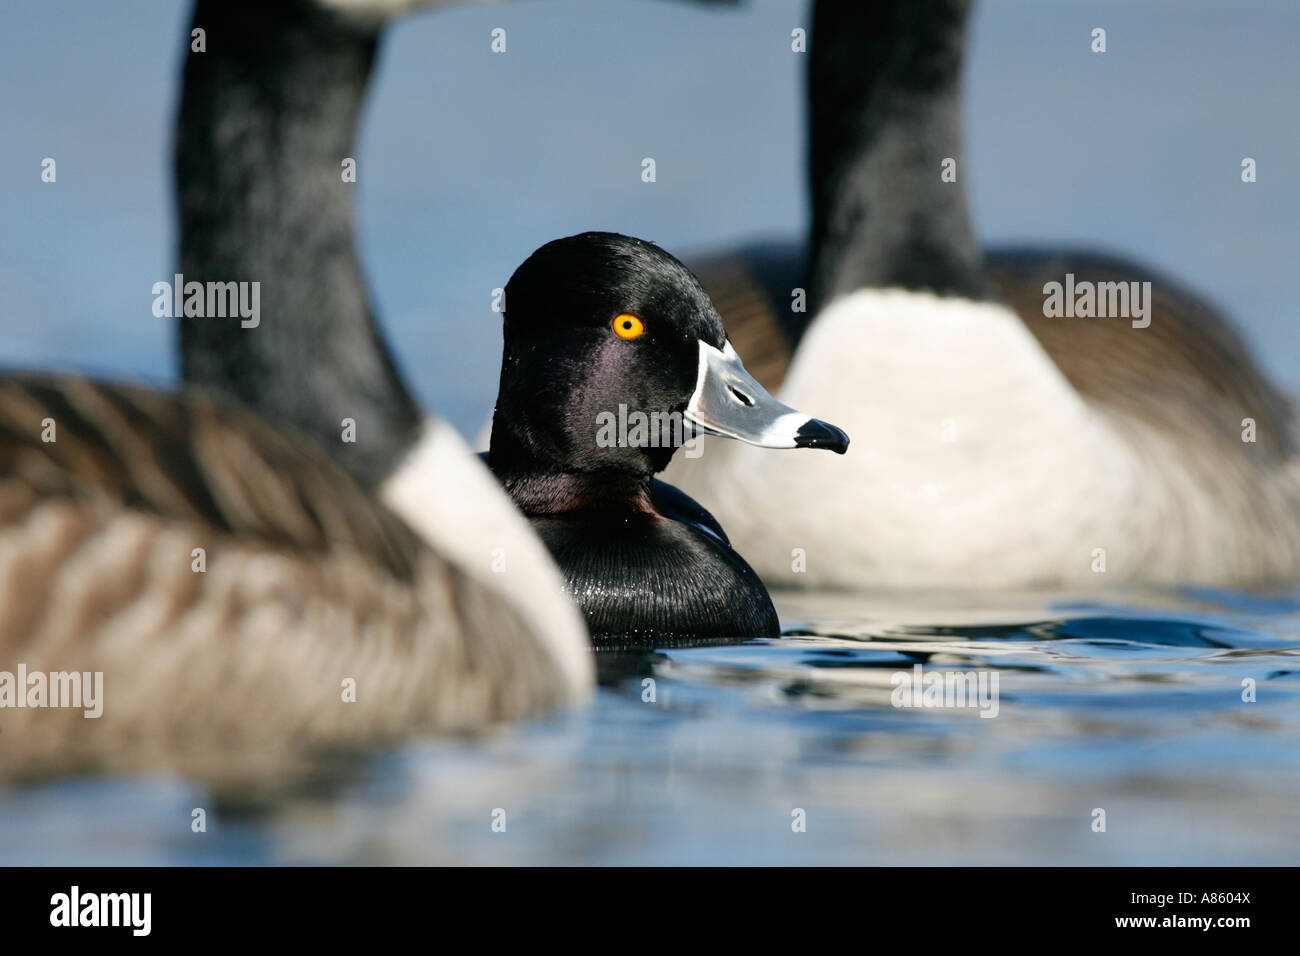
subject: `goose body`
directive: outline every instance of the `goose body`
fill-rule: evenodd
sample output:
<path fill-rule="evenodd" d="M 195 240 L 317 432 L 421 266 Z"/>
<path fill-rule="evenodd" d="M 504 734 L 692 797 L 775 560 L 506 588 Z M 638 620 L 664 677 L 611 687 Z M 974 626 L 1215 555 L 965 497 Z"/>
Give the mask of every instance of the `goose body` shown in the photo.
<path fill-rule="evenodd" d="M 738 348 L 763 357 L 755 372 L 788 403 L 825 410 L 858 438 L 854 452 L 833 470 L 807 455 L 774 473 L 742 447 L 708 447 L 693 469 L 669 474 L 716 513 L 766 581 L 792 585 L 847 587 L 1097 587 L 1120 583 L 1255 585 L 1291 582 L 1300 574 L 1300 465 L 1293 405 L 1263 377 L 1223 318 L 1175 282 L 1127 261 L 1073 250 L 1010 250 L 985 254 L 975 243 L 960 185 L 940 180 L 941 162 L 960 154 L 959 77 L 967 2 L 930 5 L 817 3 L 809 77 L 813 230 L 808 249 L 765 246 L 697 264 Z M 1150 325 L 1138 328 L 1125 317 L 1065 318 L 1044 315 L 1046 285 L 1071 273 L 1080 281 L 1151 282 Z M 810 514 L 773 509 L 795 486 L 837 506 Z M 812 311 L 790 312 L 792 287 L 807 287 Z M 793 545 L 807 548 L 806 570 L 795 570 L 788 553 Z"/>
<path fill-rule="evenodd" d="M 79 708 L 0 707 L 6 777 L 80 769 L 175 769 L 217 779 L 283 769 L 312 750 L 381 741 L 402 733 L 459 730 L 531 714 L 582 698 L 589 690 L 592 665 L 575 611 L 546 618 L 475 562 L 467 564 L 460 528 L 438 524 L 418 534 L 306 441 L 286 434 L 225 399 L 192 391 L 173 393 L 67 377 L 10 374 L 0 380 L 0 671 L 102 674 L 101 715 L 88 720 Z M 514 553 L 521 573 L 556 576 L 548 561 Z M 504 509 L 522 540 L 530 537 L 520 518 Z M 449 496 L 472 488 L 431 489 Z"/>

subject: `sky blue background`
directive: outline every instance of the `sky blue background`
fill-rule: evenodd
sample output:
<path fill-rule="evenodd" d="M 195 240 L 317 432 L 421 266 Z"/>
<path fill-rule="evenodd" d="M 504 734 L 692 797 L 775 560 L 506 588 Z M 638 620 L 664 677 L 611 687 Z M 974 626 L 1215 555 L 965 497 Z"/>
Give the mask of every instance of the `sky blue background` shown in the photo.
<path fill-rule="evenodd" d="M 594 227 L 637 234 L 682 254 L 741 239 L 799 234 L 806 222 L 802 177 L 802 57 L 790 51 L 790 30 L 807 24 L 807 5 L 793 0 L 754 0 L 729 10 L 656 0 L 539 0 L 419 13 L 390 30 L 358 151 L 360 245 L 381 316 L 420 395 L 466 431 L 475 429 L 492 405 L 499 359 L 499 316 L 490 310 L 490 293 L 532 249 L 550 238 Z M 987 242 L 1046 240 L 1080 242 L 1127 252 L 1169 270 L 1226 307 L 1279 382 L 1300 391 L 1300 339 L 1293 322 L 1300 247 L 1299 3 L 1269 0 L 987 0 L 976 10 L 967 85 L 967 177 L 978 231 Z M 6 0 L 0 54 L 0 365 L 80 368 L 167 382 L 175 374 L 171 323 L 152 317 L 150 286 L 173 272 L 174 240 L 167 153 L 189 4 L 152 0 L 72 3 Z M 1096 25 L 1108 29 L 1108 53 L 1091 54 L 1089 33 Z M 490 30 L 507 28 L 508 53 L 489 52 Z M 1259 182 L 1239 181 L 1243 156 L 1258 160 Z M 58 183 L 40 182 L 40 160 L 57 159 Z M 657 160 L 658 182 L 642 184 L 640 160 Z"/>

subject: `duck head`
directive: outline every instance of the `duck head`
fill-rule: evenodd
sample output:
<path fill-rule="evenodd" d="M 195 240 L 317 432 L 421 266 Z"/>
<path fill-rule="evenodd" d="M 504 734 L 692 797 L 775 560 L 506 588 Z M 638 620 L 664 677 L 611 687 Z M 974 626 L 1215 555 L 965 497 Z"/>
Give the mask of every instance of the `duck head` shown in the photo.
<path fill-rule="evenodd" d="M 497 474 L 526 470 L 569 471 L 623 470 L 651 474 L 665 468 L 677 447 L 697 434 L 715 434 L 770 448 L 828 448 L 842 455 L 849 441 L 844 431 L 779 403 L 747 371 L 729 342 L 720 317 L 704 288 L 682 263 L 650 242 L 612 233 L 590 232 L 550 242 L 533 253 L 516 271 L 505 288 L 503 364 L 489 460 Z"/>

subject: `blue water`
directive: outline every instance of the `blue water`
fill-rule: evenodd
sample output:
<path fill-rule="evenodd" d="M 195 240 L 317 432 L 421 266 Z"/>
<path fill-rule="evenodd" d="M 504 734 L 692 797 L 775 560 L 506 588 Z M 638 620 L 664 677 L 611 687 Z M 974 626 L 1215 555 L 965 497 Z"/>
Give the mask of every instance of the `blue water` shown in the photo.
<path fill-rule="evenodd" d="M 603 688 L 590 706 L 472 740 L 419 740 L 394 750 L 333 761 L 310 779 L 276 780 L 227 795 L 174 778 L 82 779 L 0 790 L 0 863 L 501 863 L 1273 864 L 1300 863 L 1300 598 L 1197 593 L 1130 596 L 1124 603 L 1008 596 L 968 600 L 803 594 L 780 596 L 787 636 L 735 645 L 599 655 Z M 922 663 L 923 671 L 998 673 L 998 714 L 984 719 L 976 708 L 901 708 L 891 703 L 894 676 Z M 190 832 L 195 807 L 208 811 L 207 833 Z M 1242 700 L 1247 679 L 1255 682 L 1255 702 Z M 504 811 L 504 833 L 492 830 L 495 812 Z M 1105 832 L 1093 830 L 1099 808 L 1105 812 Z"/>

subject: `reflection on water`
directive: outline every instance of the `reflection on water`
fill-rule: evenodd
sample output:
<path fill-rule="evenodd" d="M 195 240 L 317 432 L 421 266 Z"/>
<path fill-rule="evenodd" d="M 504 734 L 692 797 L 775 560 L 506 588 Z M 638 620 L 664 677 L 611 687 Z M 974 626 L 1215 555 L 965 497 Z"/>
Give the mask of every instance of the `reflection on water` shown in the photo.
<path fill-rule="evenodd" d="M 880 863 L 1295 864 L 1300 857 L 1300 599 L 1198 592 L 1126 598 L 1123 603 L 1033 598 L 874 597 L 797 594 L 778 599 L 787 636 L 735 645 L 600 653 L 601 691 L 591 708 L 473 740 L 415 742 L 396 751 L 337 758 L 313 777 L 225 795 L 176 778 L 83 779 L 0 789 L 0 861 L 43 863 Z M 997 675 L 997 716 L 984 720 L 974 707 L 894 706 L 903 680 L 935 674 Z M 207 833 L 190 832 L 195 807 L 208 811 Z M 1105 832 L 1093 831 L 1098 809 L 1105 811 Z"/>

